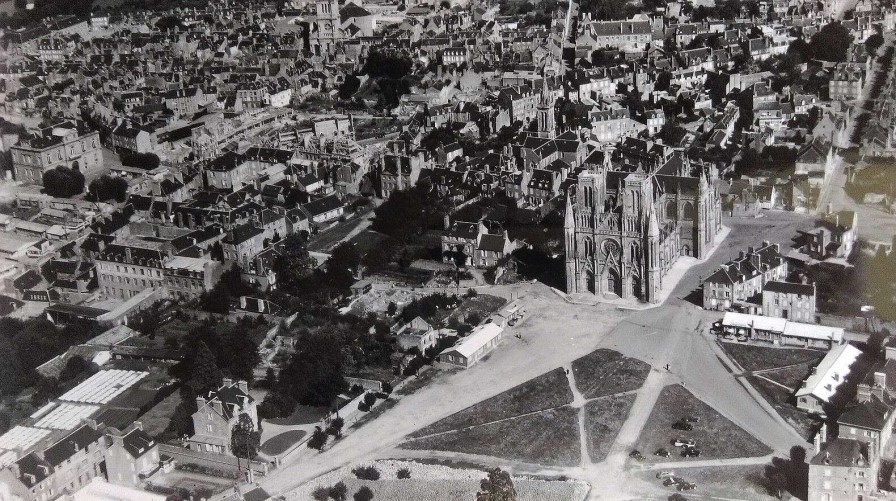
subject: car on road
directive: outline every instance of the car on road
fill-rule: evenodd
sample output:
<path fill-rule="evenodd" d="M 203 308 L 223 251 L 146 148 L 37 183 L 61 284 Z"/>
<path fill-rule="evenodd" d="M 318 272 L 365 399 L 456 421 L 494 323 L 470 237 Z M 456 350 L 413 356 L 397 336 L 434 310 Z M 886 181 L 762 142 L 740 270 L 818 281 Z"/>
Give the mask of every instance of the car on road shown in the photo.
<path fill-rule="evenodd" d="M 641 452 L 637 450 L 633 450 L 629 455 L 629 457 L 635 459 L 639 461 L 643 461 L 645 458 L 641 453 Z"/>
<path fill-rule="evenodd" d="M 701 451 L 700 450 L 693 447 L 686 447 L 684 448 L 683 448 L 680 454 L 683 457 L 699 457 L 701 453 Z"/>
<path fill-rule="evenodd" d="M 654 453 L 655 456 L 664 457 L 670 457 L 671 454 L 670 451 L 665 448 L 658 448 Z"/>
<path fill-rule="evenodd" d="M 696 447 L 696 441 L 692 439 L 677 438 L 672 441 L 672 445 L 679 447 Z"/>
<path fill-rule="evenodd" d="M 674 477 L 674 472 L 672 471 L 661 471 L 656 474 L 656 478 L 659 479 L 664 479 Z"/>
<path fill-rule="evenodd" d="M 696 484 L 688 482 L 682 482 L 677 484 L 677 489 L 680 491 L 686 491 L 695 490 L 696 488 Z"/>
<path fill-rule="evenodd" d="M 676 422 L 672 424 L 672 428 L 676 430 L 686 431 L 690 431 L 693 430 L 693 425 L 688 422 L 682 420 Z"/>

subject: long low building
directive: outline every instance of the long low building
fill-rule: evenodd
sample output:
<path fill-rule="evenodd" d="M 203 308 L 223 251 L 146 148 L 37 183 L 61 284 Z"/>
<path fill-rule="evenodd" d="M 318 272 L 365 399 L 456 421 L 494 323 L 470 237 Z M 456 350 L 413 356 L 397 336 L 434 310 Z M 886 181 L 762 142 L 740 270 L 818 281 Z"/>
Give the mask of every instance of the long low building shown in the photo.
<path fill-rule="evenodd" d="M 439 356 L 439 361 L 467 368 L 472 366 L 495 348 L 503 338 L 504 333 L 504 329 L 495 323 L 488 323 L 475 329 L 471 334 L 456 345 L 443 351 Z"/>
<path fill-rule="evenodd" d="M 836 393 L 839 387 L 845 380 L 850 373 L 853 365 L 861 354 L 860 350 L 849 344 L 843 344 L 831 350 L 812 371 L 796 394 L 798 408 L 810 413 L 825 414 L 824 407 Z"/>
<path fill-rule="evenodd" d="M 752 341 L 768 342 L 776 345 L 828 349 L 844 343 L 844 328 L 794 322 L 781 318 L 730 312 L 726 312 L 722 321 L 722 330 L 724 334 L 747 338 Z"/>

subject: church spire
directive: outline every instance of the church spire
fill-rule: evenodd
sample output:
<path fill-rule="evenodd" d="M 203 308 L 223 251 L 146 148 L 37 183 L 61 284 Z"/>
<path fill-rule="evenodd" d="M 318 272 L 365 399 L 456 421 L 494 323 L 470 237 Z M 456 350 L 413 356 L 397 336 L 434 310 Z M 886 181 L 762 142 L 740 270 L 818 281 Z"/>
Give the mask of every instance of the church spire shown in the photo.
<path fill-rule="evenodd" d="M 648 238 L 653 237 L 659 236 L 659 231 L 658 222 L 656 217 L 656 213 L 651 203 L 648 218 L 648 229 L 647 234 Z"/>
<path fill-rule="evenodd" d="M 574 228 L 574 220 L 572 202 L 572 189 L 567 190 L 566 199 L 566 206 L 565 221 L 564 226 L 567 228 Z"/>

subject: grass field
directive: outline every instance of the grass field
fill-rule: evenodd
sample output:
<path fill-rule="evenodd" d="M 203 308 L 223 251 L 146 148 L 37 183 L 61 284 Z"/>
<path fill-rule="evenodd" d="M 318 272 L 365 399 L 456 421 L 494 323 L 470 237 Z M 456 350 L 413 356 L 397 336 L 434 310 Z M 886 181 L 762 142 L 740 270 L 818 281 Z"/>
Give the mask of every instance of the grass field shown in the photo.
<path fill-rule="evenodd" d="M 585 407 L 585 427 L 590 458 L 594 462 L 603 461 L 607 456 L 618 433 L 628 416 L 636 397 L 635 393 L 626 395 L 614 396 L 589 402 Z"/>
<path fill-rule="evenodd" d="M 549 409 L 571 403 L 574 398 L 563 369 L 558 368 L 465 409 L 413 433 L 411 437 L 419 437 L 491 422 L 541 410 Z"/>
<path fill-rule="evenodd" d="M 641 387 L 650 370 L 650 365 L 637 359 L 629 358 L 613 350 L 599 349 L 572 362 L 572 367 L 576 385 L 585 398 L 594 398 L 637 389 Z"/>
<path fill-rule="evenodd" d="M 275 456 L 281 454 L 286 451 L 292 446 L 301 440 L 307 433 L 301 430 L 290 430 L 275 436 L 263 443 L 259 451 L 270 456 Z"/>
<path fill-rule="evenodd" d="M 179 391 L 175 391 L 152 408 L 140 418 L 144 431 L 150 436 L 156 438 L 161 436 L 168 427 L 175 410 L 180 404 L 182 399 Z"/>
<path fill-rule="evenodd" d="M 578 419 L 578 410 L 565 406 L 560 408 L 486 424 L 458 431 L 441 434 L 407 442 L 402 447 L 415 449 L 448 451 L 489 456 L 549 466 L 570 466 L 579 465 L 581 456 Z"/>
<path fill-rule="evenodd" d="M 813 418 L 796 408 L 792 401 L 792 393 L 762 378 L 751 375 L 746 377 L 747 380 L 801 436 L 810 441 L 821 425 L 820 421 Z M 765 375 L 776 381 L 787 384 L 775 377 L 775 373 L 773 372 Z"/>
<path fill-rule="evenodd" d="M 826 354 L 822 351 L 790 348 L 780 348 L 759 346 L 736 343 L 720 343 L 724 351 L 746 371 L 753 371 L 770 369 L 820 360 Z"/>
<path fill-rule="evenodd" d="M 700 400 L 680 385 L 670 385 L 663 389 L 650 416 L 643 429 L 635 447 L 651 462 L 663 462 L 763 456 L 772 452 L 770 448 L 730 421 L 704 402 Z M 679 449 L 672 446 L 671 441 L 677 438 L 694 439 L 702 455 L 698 458 L 684 458 L 679 455 Z M 685 416 L 700 417 L 699 423 L 695 423 L 692 431 L 673 430 L 671 425 Z M 660 458 L 653 455 L 654 451 L 663 446 L 673 452 L 670 458 Z"/>
<path fill-rule="evenodd" d="M 295 425 L 309 424 L 318 423 L 328 412 L 328 407 L 313 407 L 298 405 L 291 415 L 285 418 L 278 418 L 265 420 L 273 424 L 290 426 Z"/>

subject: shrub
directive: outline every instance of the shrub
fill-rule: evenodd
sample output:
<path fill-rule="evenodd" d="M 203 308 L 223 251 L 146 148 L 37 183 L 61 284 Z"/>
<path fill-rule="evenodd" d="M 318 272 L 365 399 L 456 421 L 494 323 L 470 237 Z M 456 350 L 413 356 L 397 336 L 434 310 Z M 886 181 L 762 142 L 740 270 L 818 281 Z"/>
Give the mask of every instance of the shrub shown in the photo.
<path fill-rule="evenodd" d="M 339 482 L 333 486 L 329 490 L 329 495 L 333 500 L 338 501 L 345 501 L 347 494 L 347 488 L 343 482 Z"/>
<path fill-rule="evenodd" d="M 380 472 L 373 466 L 361 466 L 363 467 L 358 467 L 352 470 L 352 472 L 358 479 L 362 480 L 366 480 L 375 481 L 380 479 Z"/>
<path fill-rule="evenodd" d="M 387 395 L 392 393 L 393 389 L 390 383 L 386 382 L 384 382 L 381 387 L 383 393 L 387 394 Z"/>
<path fill-rule="evenodd" d="M 469 298 L 473 298 L 477 296 L 479 294 L 478 293 L 475 289 L 471 288 L 469 288 L 466 293 L 465 297 Z"/>
<path fill-rule="evenodd" d="M 307 443 L 308 447 L 316 450 L 321 451 L 325 445 L 328 439 L 328 435 L 319 427 L 315 427 L 315 431 L 313 432 L 312 436 Z"/>
<path fill-rule="evenodd" d="M 359 403 L 358 408 L 361 412 L 367 412 L 370 410 L 370 406 L 368 405 L 366 405 L 363 401 Z"/>
<path fill-rule="evenodd" d="M 409 469 L 405 468 L 402 468 L 397 471 L 397 478 L 400 479 L 407 479 L 411 478 L 411 474 Z"/>
<path fill-rule="evenodd" d="M 370 488 L 366 486 L 362 486 L 353 496 L 354 501 L 371 501 L 373 498 L 373 494 Z"/>
<path fill-rule="evenodd" d="M 330 488 L 321 487 L 313 490 L 312 497 L 317 501 L 326 501 L 330 497 L 329 492 L 330 494 Z"/>
<path fill-rule="evenodd" d="M 333 419 L 327 429 L 327 433 L 336 437 L 341 436 L 341 431 L 344 425 L 344 420 L 340 417 L 336 417 L 338 418 Z"/>
<path fill-rule="evenodd" d="M 364 395 L 363 403 L 369 407 L 373 406 L 377 399 L 376 395 L 372 393 L 368 393 Z"/>

